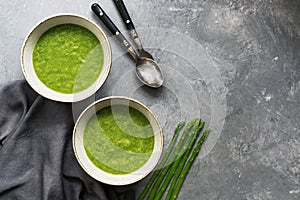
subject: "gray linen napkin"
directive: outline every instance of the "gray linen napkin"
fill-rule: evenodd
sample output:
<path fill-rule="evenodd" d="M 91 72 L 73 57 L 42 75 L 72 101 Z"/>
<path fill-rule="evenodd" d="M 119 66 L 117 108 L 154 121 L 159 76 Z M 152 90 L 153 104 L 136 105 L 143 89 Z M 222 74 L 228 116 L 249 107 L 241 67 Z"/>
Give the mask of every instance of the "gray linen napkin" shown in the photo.
<path fill-rule="evenodd" d="M 72 113 L 71 105 L 52 101 L 44 98 L 35 93 L 28 85 L 25 81 L 16 81 L 5 86 L 0 89 L 0 191 L 0 199 L 11 200 L 28 199 L 32 200 L 49 199 L 58 200 L 62 199 L 71 200 L 91 200 L 120 199 L 115 191 L 114 187 L 103 184 L 98 182 L 86 174 L 80 167 L 75 158 L 72 147 L 72 131 L 74 124 Z M 133 197 L 124 197 L 121 193 L 122 199 L 129 199 Z"/>

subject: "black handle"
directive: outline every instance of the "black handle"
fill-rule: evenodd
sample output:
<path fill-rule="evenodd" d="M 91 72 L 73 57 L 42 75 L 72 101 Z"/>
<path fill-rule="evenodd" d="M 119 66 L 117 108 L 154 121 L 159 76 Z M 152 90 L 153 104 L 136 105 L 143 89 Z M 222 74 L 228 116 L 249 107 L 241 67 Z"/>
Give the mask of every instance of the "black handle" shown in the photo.
<path fill-rule="evenodd" d="M 124 0 L 114 0 L 114 2 L 126 26 L 129 31 L 135 29 L 134 25 L 129 14 L 123 1 Z"/>
<path fill-rule="evenodd" d="M 129 30 L 131 36 L 138 47 L 139 50 L 141 50 L 143 49 L 141 41 L 136 31 L 133 23 L 129 14 L 123 1 L 124 0 L 113 0 L 127 28 L 127 30 Z"/>
<path fill-rule="evenodd" d="M 134 59 L 137 60 L 137 55 L 133 49 L 130 44 L 124 36 L 117 27 L 108 16 L 100 6 L 99 4 L 95 3 L 93 4 L 92 4 L 91 8 L 93 11 L 98 17 L 106 26 L 110 31 L 125 47 Z"/>

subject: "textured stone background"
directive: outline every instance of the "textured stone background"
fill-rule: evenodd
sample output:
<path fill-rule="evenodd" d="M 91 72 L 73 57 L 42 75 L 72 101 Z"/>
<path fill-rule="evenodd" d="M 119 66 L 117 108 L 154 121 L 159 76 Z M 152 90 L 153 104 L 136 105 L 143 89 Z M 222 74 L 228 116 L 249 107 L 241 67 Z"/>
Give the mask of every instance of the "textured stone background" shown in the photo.
<path fill-rule="evenodd" d="M 134 75 L 133 64 L 111 38 L 114 54 L 114 61 L 111 75 L 105 84 L 97 94 L 96 98 L 109 95 L 123 94 L 134 97 L 146 103 L 158 116 L 164 127 L 167 142 L 173 128 L 180 119 L 187 119 L 200 113 L 210 126 L 213 121 L 213 109 L 211 83 L 206 76 L 215 66 L 220 75 L 215 74 L 224 85 L 219 92 L 221 98 L 218 104 L 227 111 L 222 121 L 221 130 L 216 130 L 217 143 L 209 154 L 197 160 L 190 173 L 180 194 L 179 199 L 252 200 L 300 200 L 300 52 L 300 0 L 222 0 L 218 1 L 192 0 L 124 0 L 146 47 L 152 52 L 159 63 L 165 66 L 163 70 L 167 80 L 165 87 L 156 91 L 140 86 Z M 30 0 L 14 0 L 8 1 L 0 0 L 0 84 L 23 78 L 19 60 L 22 43 L 25 37 L 34 25 L 49 15 L 65 12 L 79 14 L 95 20 L 89 6 L 95 1 L 65 0 L 38 1 Z M 167 42 L 163 45 L 163 41 L 173 37 L 172 31 L 192 39 L 201 47 L 201 51 L 197 51 L 188 43 Z M 124 29 L 113 3 L 109 0 L 98 1 L 112 18 Z M 180 53 L 180 46 L 187 48 L 191 58 L 199 57 L 199 66 Z M 147 179 L 129 187 L 142 188 Z M 84 107 L 87 103 L 74 105 L 75 111 L 80 112 L 79 107 Z M 121 90 L 122 81 L 128 86 Z M 207 66 L 206 71 L 200 66 Z M 159 34 L 162 29 L 165 34 Z"/>

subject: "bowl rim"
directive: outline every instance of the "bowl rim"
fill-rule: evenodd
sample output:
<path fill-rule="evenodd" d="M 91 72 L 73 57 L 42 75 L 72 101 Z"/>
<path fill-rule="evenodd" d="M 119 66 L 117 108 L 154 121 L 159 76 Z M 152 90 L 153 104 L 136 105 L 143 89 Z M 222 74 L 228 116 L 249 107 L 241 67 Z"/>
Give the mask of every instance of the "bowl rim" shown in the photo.
<path fill-rule="evenodd" d="M 78 14 L 70 13 L 59 13 L 51 15 L 50 15 L 41 20 L 34 25 L 28 33 L 25 38 L 22 45 L 20 57 L 21 65 L 22 72 L 24 76 L 26 81 L 37 93 L 46 98 L 52 100 L 59 102 L 63 102 L 68 103 L 78 102 L 88 98 L 97 92 L 103 85 L 106 81 L 110 73 L 112 64 L 112 48 L 109 40 L 107 35 L 103 29 L 93 21 L 90 19 L 84 16 Z M 50 96 L 46 93 L 40 90 L 36 85 L 31 82 L 31 78 L 30 77 L 26 72 L 24 61 L 25 48 L 27 44 L 29 39 L 37 28 L 46 22 L 57 17 L 73 17 L 78 18 L 85 21 L 93 26 L 101 33 L 104 38 L 104 40 L 107 44 L 108 54 L 107 53 L 108 64 L 105 71 L 104 70 L 99 74 L 98 79 L 102 73 L 103 75 L 103 81 L 102 81 L 92 90 L 94 91 L 87 94 L 82 95 L 79 97 L 75 99 L 72 95 L 76 94 L 80 94 L 82 92 L 87 90 L 88 88 L 78 93 L 67 94 L 61 93 L 51 89 L 46 86 L 48 89 L 54 92 L 60 94 L 58 95 Z M 68 98 L 66 97 L 61 97 L 67 95 L 71 96 Z M 44 85 L 40 80 L 39 81 L 40 83 Z M 92 33 L 95 35 L 93 32 Z M 89 29 L 87 28 L 90 31 Z"/>
<path fill-rule="evenodd" d="M 150 109 L 145 105 L 139 101 L 129 97 L 121 96 L 110 96 L 108 97 L 102 98 L 92 103 L 82 111 L 82 112 L 79 116 L 74 126 L 72 138 L 72 141 L 73 151 L 75 155 L 77 161 L 85 172 L 89 175 L 96 180 L 106 184 L 119 186 L 132 184 L 144 178 L 153 171 L 159 162 L 163 152 L 164 139 L 164 135 L 160 124 L 158 119 Z M 85 165 L 80 158 L 79 154 L 78 154 L 75 142 L 76 142 L 76 134 L 78 125 L 80 121 L 85 114 L 89 109 L 97 104 L 112 99 L 116 99 L 127 100 L 138 104 L 142 106 L 153 118 L 158 127 L 159 131 L 158 136 L 156 137 L 160 137 L 159 149 L 159 153 L 156 159 L 155 163 L 152 163 L 152 166 L 146 171 L 142 174 L 136 178 L 132 178 L 131 180 L 121 180 L 118 182 L 114 182 L 110 180 L 105 180 L 100 177 L 98 177 L 92 173 L 89 169 L 87 169 Z M 101 172 L 108 173 L 104 171 L 98 168 Z M 112 174 L 112 176 L 123 176 L 121 175 L 116 175 Z M 154 151 L 150 154 L 152 155 Z M 128 173 L 130 174 L 134 173 L 133 171 L 132 173 Z"/>

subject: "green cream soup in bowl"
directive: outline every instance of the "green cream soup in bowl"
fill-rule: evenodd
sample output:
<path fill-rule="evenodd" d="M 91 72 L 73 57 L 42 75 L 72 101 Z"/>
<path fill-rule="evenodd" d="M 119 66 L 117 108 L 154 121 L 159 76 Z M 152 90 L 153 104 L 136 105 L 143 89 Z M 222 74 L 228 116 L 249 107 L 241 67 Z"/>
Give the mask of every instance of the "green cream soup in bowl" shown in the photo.
<path fill-rule="evenodd" d="M 109 42 L 104 32 L 95 24 L 91 21 L 83 17 L 75 15 L 56 15 L 45 20 L 40 23 L 30 32 L 23 45 L 21 56 L 21 62 L 24 75 L 27 81 L 38 93 L 47 98 L 58 101 L 67 102 L 74 102 L 82 100 L 94 94 L 103 84 L 109 73 L 111 65 L 111 50 Z"/>
<path fill-rule="evenodd" d="M 133 183 L 143 178 L 153 170 L 157 163 L 162 152 L 163 144 L 163 135 L 158 121 L 151 111 L 141 103 L 133 99 L 122 97 L 109 97 L 100 100 L 89 106 L 80 116 L 76 123 L 73 134 L 73 146 L 76 157 L 78 161 L 84 170 L 95 179 L 108 184 L 115 185 L 124 185 Z"/>
<path fill-rule="evenodd" d="M 153 150 L 154 144 L 154 137 L 152 128 L 149 121 L 147 119 L 143 114 L 134 108 L 123 105 L 115 105 L 106 107 L 98 111 L 89 121 L 85 129 L 83 141 L 85 150 L 89 158 L 95 166 L 106 172 L 113 174 L 128 174 L 142 167 L 148 160 Z"/>
<path fill-rule="evenodd" d="M 76 93 L 85 90 L 93 84 L 101 73 L 103 64 L 103 49 L 97 37 L 89 30 L 81 26 L 73 24 L 62 24 L 54 27 L 45 32 L 39 39 L 35 46 L 33 53 L 33 67 L 39 79 L 48 87 L 58 92 L 69 94 Z"/>

